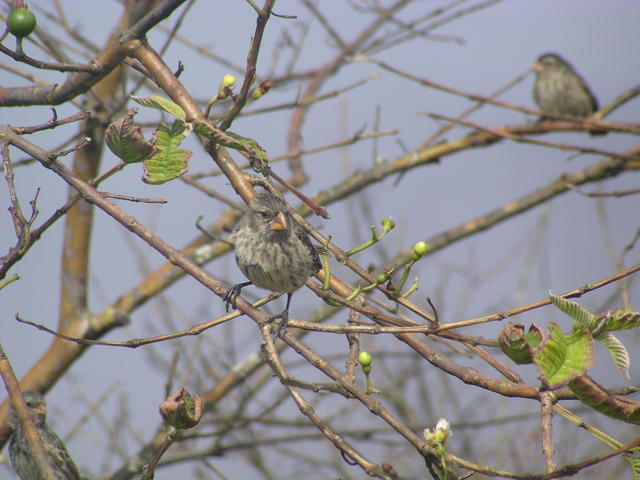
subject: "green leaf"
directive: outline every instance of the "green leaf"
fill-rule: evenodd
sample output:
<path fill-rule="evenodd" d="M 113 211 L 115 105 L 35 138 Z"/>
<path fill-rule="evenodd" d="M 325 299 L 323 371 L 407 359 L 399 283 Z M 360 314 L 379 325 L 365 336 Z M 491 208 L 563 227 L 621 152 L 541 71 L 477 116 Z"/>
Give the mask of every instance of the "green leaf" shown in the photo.
<path fill-rule="evenodd" d="M 142 133 L 140 126 L 135 124 L 133 119 L 139 109 L 133 107 L 120 119 L 109 124 L 105 132 L 105 140 L 110 150 L 126 163 L 133 163 L 140 162 L 151 156 L 159 150 L 156 147 L 145 139 Z"/>
<path fill-rule="evenodd" d="M 628 462 L 631 469 L 632 476 L 632 480 L 640 480 L 640 458 L 634 455 L 638 454 L 638 448 L 625 453 L 621 456 Z"/>
<path fill-rule="evenodd" d="M 544 339 L 540 347 L 533 352 L 533 359 L 541 374 L 540 377 L 544 385 L 553 389 L 561 387 L 583 374 L 590 368 L 594 360 L 594 351 L 592 337 L 587 329 L 582 329 L 575 331 L 568 335 L 564 334 L 556 324 L 549 324 L 550 336 Z"/>
<path fill-rule="evenodd" d="M 156 185 L 164 183 L 173 179 L 181 175 L 187 171 L 188 165 L 188 161 L 192 154 L 190 151 L 177 148 L 180 144 L 185 134 L 189 129 L 185 127 L 185 123 L 180 121 L 175 121 L 170 129 L 164 123 L 158 127 L 154 133 L 155 144 L 159 151 L 150 158 L 144 161 L 144 171 L 143 182 Z"/>
<path fill-rule="evenodd" d="M 132 99 L 139 104 L 146 107 L 162 110 L 172 115 L 180 120 L 185 121 L 186 115 L 183 109 L 175 103 L 162 97 L 156 96 L 141 97 L 131 96 Z"/>
<path fill-rule="evenodd" d="M 212 140 L 226 147 L 245 152 L 265 163 L 269 161 L 266 152 L 255 140 L 227 131 L 223 131 L 213 127 L 207 123 L 202 122 L 196 124 L 194 128 L 195 132 Z"/>
<path fill-rule="evenodd" d="M 532 363 L 532 350 L 538 347 L 542 339 L 542 331 L 534 323 L 530 326 L 529 331 L 525 333 L 523 325 L 512 322 L 507 322 L 504 326 L 498 338 L 499 345 L 503 352 L 513 361 L 518 364 L 527 364 Z"/>
<path fill-rule="evenodd" d="M 640 326 L 640 312 L 636 312 L 630 309 L 618 309 L 611 312 L 606 312 L 597 317 L 605 319 L 605 324 L 603 328 L 604 331 L 614 331 L 618 330 L 629 329 Z"/>
<path fill-rule="evenodd" d="M 550 291 L 549 294 L 550 301 L 558 308 L 565 313 L 573 318 L 582 327 L 589 329 L 589 331 L 593 333 L 600 325 L 596 316 L 585 309 L 576 302 L 554 295 Z"/>
<path fill-rule="evenodd" d="M 597 411 L 613 418 L 629 423 L 640 424 L 640 401 L 622 395 L 618 395 L 607 390 L 585 374 L 570 382 L 568 386 L 580 401 Z"/>
<path fill-rule="evenodd" d="M 606 348 L 618 370 L 622 376 L 629 380 L 630 358 L 629 354 L 625 346 L 612 334 L 608 332 L 604 332 L 597 338 L 603 345 Z"/>

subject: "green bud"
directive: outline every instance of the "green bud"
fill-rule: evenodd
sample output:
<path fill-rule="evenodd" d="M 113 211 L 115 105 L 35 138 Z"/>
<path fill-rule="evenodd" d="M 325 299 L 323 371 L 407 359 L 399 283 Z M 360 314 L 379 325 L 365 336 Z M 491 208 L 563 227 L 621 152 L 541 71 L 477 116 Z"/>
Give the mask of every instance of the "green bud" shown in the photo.
<path fill-rule="evenodd" d="M 236 82 L 236 78 L 233 74 L 228 74 L 223 77 L 223 79 L 221 83 L 221 87 L 226 88 L 224 87 L 229 87 L 233 86 Z"/>
<path fill-rule="evenodd" d="M 358 361 L 362 367 L 366 367 L 371 365 L 372 361 L 372 356 L 369 352 L 365 351 L 361 351 L 358 357 Z"/>
<path fill-rule="evenodd" d="M 450 424 L 446 418 L 440 418 L 434 430 L 425 429 L 423 433 L 425 440 L 430 446 L 435 448 L 439 455 L 442 455 L 445 451 L 443 446 L 447 439 L 451 434 Z"/>
<path fill-rule="evenodd" d="M 236 82 L 236 77 L 230 74 L 226 74 L 223 78 L 219 86 L 218 93 L 216 99 L 220 100 L 221 99 L 227 98 L 227 93 L 225 92 L 225 88 L 233 86 Z"/>
<path fill-rule="evenodd" d="M 384 273 L 380 273 L 376 278 L 376 282 L 379 284 L 381 284 L 387 281 L 388 280 L 388 276 Z"/>
<path fill-rule="evenodd" d="M 387 233 L 395 227 L 395 223 L 390 219 L 386 218 L 381 221 L 383 232 L 383 233 Z"/>
<path fill-rule="evenodd" d="M 272 88 L 273 84 L 272 80 L 264 80 L 251 92 L 250 96 L 251 100 L 256 100 L 265 94 Z"/>
<path fill-rule="evenodd" d="M 255 100 L 259 99 L 262 95 L 262 91 L 258 88 L 254 88 L 250 95 L 251 100 Z"/>
<path fill-rule="evenodd" d="M 430 248 L 426 241 L 419 241 L 414 245 L 413 258 L 417 260 L 423 256 L 428 252 Z"/>

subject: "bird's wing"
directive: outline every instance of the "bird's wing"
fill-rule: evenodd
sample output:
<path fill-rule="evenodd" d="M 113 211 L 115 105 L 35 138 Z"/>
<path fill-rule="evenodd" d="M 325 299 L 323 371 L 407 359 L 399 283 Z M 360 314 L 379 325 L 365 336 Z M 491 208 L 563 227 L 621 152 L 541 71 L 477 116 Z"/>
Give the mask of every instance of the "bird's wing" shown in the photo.
<path fill-rule="evenodd" d="M 311 242 L 306 232 L 300 227 L 297 227 L 295 233 L 297 237 L 303 244 L 307 249 L 309 253 L 312 258 L 313 265 L 315 272 L 319 271 L 322 267 L 319 255 L 327 252 L 324 247 L 314 246 Z"/>

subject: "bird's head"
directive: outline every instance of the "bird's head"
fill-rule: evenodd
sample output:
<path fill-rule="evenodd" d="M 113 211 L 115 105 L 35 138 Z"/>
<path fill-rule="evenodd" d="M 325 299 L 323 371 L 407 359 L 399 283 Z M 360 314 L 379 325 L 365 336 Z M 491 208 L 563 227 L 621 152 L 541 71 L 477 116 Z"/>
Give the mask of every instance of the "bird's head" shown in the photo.
<path fill-rule="evenodd" d="M 23 395 L 27 408 L 31 414 L 36 427 L 42 426 L 46 420 L 46 403 L 43 395 L 36 391 L 24 391 Z M 9 421 L 13 429 L 16 428 L 19 422 L 15 412 L 12 407 L 10 410 L 10 417 Z"/>
<path fill-rule="evenodd" d="M 259 230 L 267 235 L 267 238 L 280 238 L 286 236 L 290 229 L 290 219 L 287 210 L 286 203 L 281 199 L 267 192 L 262 192 L 255 195 L 251 201 L 249 207 L 249 213 L 252 218 L 252 222 Z"/>
<path fill-rule="evenodd" d="M 531 68 L 537 75 L 555 72 L 556 71 L 563 71 L 572 68 L 568 62 L 558 55 L 553 53 L 547 53 L 538 57 Z"/>

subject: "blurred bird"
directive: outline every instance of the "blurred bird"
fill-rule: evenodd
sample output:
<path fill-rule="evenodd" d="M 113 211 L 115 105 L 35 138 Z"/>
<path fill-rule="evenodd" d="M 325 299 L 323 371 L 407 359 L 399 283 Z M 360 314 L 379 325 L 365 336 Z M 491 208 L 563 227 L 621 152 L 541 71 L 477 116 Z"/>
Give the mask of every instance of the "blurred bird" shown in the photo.
<path fill-rule="evenodd" d="M 54 472 L 56 480 L 78 480 L 82 478 L 75 464 L 69 455 L 63 442 L 53 430 L 46 424 L 46 406 L 44 397 L 36 391 L 24 391 L 23 396 L 31 415 L 36 428 L 40 436 L 47 459 Z M 39 469 L 34 460 L 29 443 L 26 438 L 26 434 L 13 408 L 9 408 L 9 423 L 13 430 L 10 441 L 9 452 L 10 460 L 13 468 L 21 480 L 37 480 L 41 478 Z"/>
<path fill-rule="evenodd" d="M 581 117 L 588 117 L 598 110 L 598 102 L 586 83 L 568 62 L 556 54 L 548 53 L 538 57 L 532 68 L 537 76 L 533 88 L 533 97 L 540 110 L 553 114 Z M 607 132 L 592 130 L 590 135 L 603 135 Z"/>
<path fill-rule="evenodd" d="M 317 273 L 321 267 L 319 254 L 325 250 L 321 247 L 313 246 L 306 232 L 292 219 L 287 210 L 287 204 L 281 199 L 268 192 L 261 192 L 253 197 L 246 211 L 230 236 L 230 240 L 234 245 L 236 261 L 240 269 L 250 281 L 234 285 L 224 297 L 228 311 L 229 305 L 235 306 L 235 301 L 243 287 L 252 284 L 264 289 L 279 293 L 287 293 L 286 308 L 281 314 L 273 316 L 270 320 L 281 318 L 286 326 L 292 293 L 301 287 L 311 275 Z"/>

